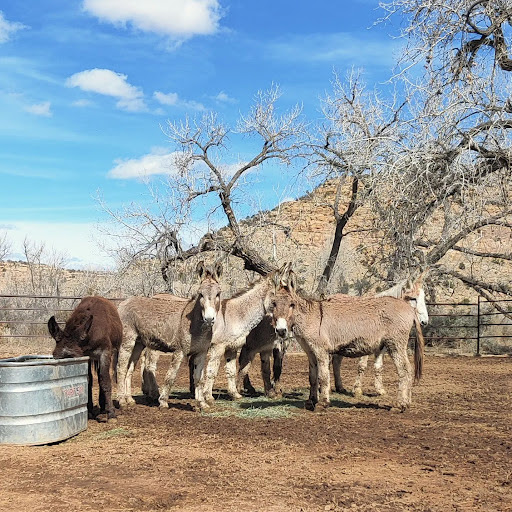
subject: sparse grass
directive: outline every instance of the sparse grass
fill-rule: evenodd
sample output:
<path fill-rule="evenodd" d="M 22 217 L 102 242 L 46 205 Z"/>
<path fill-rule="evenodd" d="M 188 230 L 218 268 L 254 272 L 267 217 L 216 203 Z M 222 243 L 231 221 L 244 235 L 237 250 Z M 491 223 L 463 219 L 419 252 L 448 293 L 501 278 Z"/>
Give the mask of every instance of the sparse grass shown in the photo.
<path fill-rule="evenodd" d="M 256 405 L 253 398 L 245 398 L 239 401 L 234 401 L 219 399 L 216 400 L 214 409 L 211 411 L 201 413 L 210 417 L 233 417 L 251 420 L 256 419 L 275 419 L 288 418 L 294 415 L 294 407 L 282 403 L 265 397 L 258 397 Z"/>

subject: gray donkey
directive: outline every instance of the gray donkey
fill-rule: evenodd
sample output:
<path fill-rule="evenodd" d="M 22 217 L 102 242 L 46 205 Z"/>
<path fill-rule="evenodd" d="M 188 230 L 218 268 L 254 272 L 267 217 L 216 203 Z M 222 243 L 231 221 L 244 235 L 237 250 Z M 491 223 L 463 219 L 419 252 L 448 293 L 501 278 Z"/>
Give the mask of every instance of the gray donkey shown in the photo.
<path fill-rule="evenodd" d="M 217 375 L 222 356 L 226 359 L 226 371 L 228 378 L 228 393 L 233 399 L 242 398 L 236 387 L 236 354 L 243 346 L 249 333 L 259 324 L 269 309 L 268 299 L 270 290 L 274 289 L 288 271 L 288 265 L 284 265 L 281 269 L 272 272 L 255 283 L 248 289 L 236 295 L 229 299 L 223 300 L 213 330 L 211 345 L 207 354 L 207 361 L 200 381 L 196 389 L 196 398 L 201 409 L 208 409 L 210 404 L 214 402 L 212 390 L 214 381 Z"/>
<path fill-rule="evenodd" d="M 374 297 L 381 297 L 388 296 L 403 299 L 415 310 L 421 325 L 424 326 L 428 324 L 429 318 L 425 298 L 425 292 L 423 288 L 423 284 L 424 272 L 413 282 L 407 280 L 401 281 L 390 289 L 377 293 Z M 383 359 L 387 349 L 383 346 L 375 355 L 374 369 L 375 375 L 374 381 L 376 390 L 379 395 L 386 394 L 382 381 L 383 363 Z M 336 391 L 341 393 L 345 392 L 342 382 L 341 373 L 341 366 L 342 356 L 338 354 L 332 354 L 332 362 Z M 357 378 L 353 386 L 353 393 L 356 395 L 362 395 L 362 380 L 368 365 L 369 356 L 362 356 L 359 361 Z M 342 294 L 336 294 L 331 297 L 338 297 Z"/>
<path fill-rule="evenodd" d="M 297 340 L 308 356 L 309 364 L 310 395 L 306 407 L 313 410 L 318 402 L 319 407 L 329 406 L 330 381 L 329 366 L 330 354 L 337 354 L 348 357 L 359 357 L 376 353 L 384 347 L 388 350 L 397 370 L 399 380 L 398 391 L 398 407 L 403 411 L 410 406 L 413 376 L 407 353 L 409 333 L 414 324 L 417 332 L 415 348 L 415 366 L 414 379 L 419 380 L 422 374 L 424 341 L 416 311 L 405 300 L 389 297 L 353 297 L 341 296 L 318 300 L 306 298 L 296 291 L 294 274 L 290 269 L 287 275 L 282 277 L 280 285 L 276 290 L 269 290 L 269 295 L 266 300 L 271 304 L 273 322 L 278 336 L 285 337 L 292 329 Z"/>
<path fill-rule="evenodd" d="M 201 363 L 205 358 L 211 342 L 212 332 L 221 304 L 221 290 L 219 281 L 222 270 L 220 262 L 212 269 L 206 267 L 203 262 L 198 262 L 197 271 L 201 281 L 197 295 L 191 299 L 168 295 L 164 301 L 160 298 L 132 297 L 119 304 L 118 309 L 123 325 L 123 339 L 119 352 L 117 375 L 118 379 L 117 397 L 121 407 L 134 403 L 131 393 L 131 380 L 134 368 L 144 348 L 172 353 L 171 362 L 166 376 L 164 385 L 160 391 L 159 403 L 161 407 L 168 407 L 168 396 L 184 356 L 191 356 L 195 358 L 194 379 L 198 382 L 203 369 Z"/>

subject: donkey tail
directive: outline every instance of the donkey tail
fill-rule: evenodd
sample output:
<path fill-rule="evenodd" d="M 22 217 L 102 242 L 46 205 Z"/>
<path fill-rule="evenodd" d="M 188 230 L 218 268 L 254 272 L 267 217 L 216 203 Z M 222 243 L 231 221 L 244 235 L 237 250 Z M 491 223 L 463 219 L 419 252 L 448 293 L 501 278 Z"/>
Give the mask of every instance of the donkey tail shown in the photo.
<path fill-rule="evenodd" d="M 119 349 L 114 349 L 112 356 L 111 365 L 113 376 L 113 380 L 116 384 L 117 382 L 117 370 L 119 353 Z"/>
<path fill-rule="evenodd" d="M 416 384 L 421 378 L 423 370 L 424 348 L 424 339 L 420 322 L 416 313 L 414 317 L 414 321 L 416 332 L 414 362 L 415 372 L 414 379 Z"/>

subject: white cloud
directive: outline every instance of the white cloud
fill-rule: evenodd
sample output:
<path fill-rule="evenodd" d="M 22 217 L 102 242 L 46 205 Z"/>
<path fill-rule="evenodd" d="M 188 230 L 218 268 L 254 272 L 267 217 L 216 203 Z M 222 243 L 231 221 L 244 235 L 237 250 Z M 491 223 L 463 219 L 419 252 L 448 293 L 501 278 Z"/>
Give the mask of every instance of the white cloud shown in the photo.
<path fill-rule="evenodd" d="M 159 91 L 155 91 L 154 94 L 154 98 L 159 102 L 164 105 L 176 105 L 178 101 L 178 94 L 176 93 L 170 93 L 166 94 Z"/>
<path fill-rule="evenodd" d="M 32 114 L 39 116 L 50 117 L 53 115 L 51 111 L 51 103 L 48 101 L 39 104 L 35 104 L 24 107 L 24 110 Z"/>
<path fill-rule="evenodd" d="M 158 147 L 154 147 L 150 153 L 134 159 L 117 159 L 113 168 L 108 173 L 108 177 L 116 179 L 138 179 L 156 175 L 173 174 L 177 172 L 177 162 L 179 158 L 183 158 L 183 154 L 178 152 L 173 152 L 169 153 L 166 148 Z M 227 177 L 231 176 L 242 166 L 247 162 L 239 162 L 231 164 L 223 164 L 218 166 L 221 170 L 222 174 Z M 200 172 L 203 171 L 208 173 L 209 171 L 204 163 L 200 162 L 194 162 L 194 169 Z"/>
<path fill-rule="evenodd" d="M 10 22 L 6 20 L 2 11 L 0 11 L 0 43 L 4 43 L 8 41 L 11 35 L 20 30 L 24 29 L 28 27 L 18 22 Z"/>
<path fill-rule="evenodd" d="M 143 111 L 148 109 L 144 101 L 142 90 L 132 85 L 127 82 L 127 76 L 107 69 L 100 69 L 96 68 L 76 73 L 69 77 L 66 81 L 67 87 L 79 87 L 81 90 L 113 97 L 118 99 L 116 106 L 121 109 L 129 111 Z"/>
<path fill-rule="evenodd" d="M 206 107 L 202 103 L 192 100 L 185 100 L 181 99 L 177 93 L 164 93 L 159 91 L 155 91 L 153 96 L 157 101 L 163 105 L 170 106 L 175 106 L 186 110 L 205 111 Z"/>
<path fill-rule="evenodd" d="M 213 98 L 217 101 L 221 103 L 225 103 L 232 104 L 237 103 L 237 100 L 229 96 L 223 91 L 221 91 Z"/>
<path fill-rule="evenodd" d="M 171 174 L 175 171 L 176 153 L 170 153 L 162 148 L 153 148 L 151 153 L 136 159 L 119 159 L 115 161 L 116 166 L 108 172 L 108 177 L 117 179 L 135 179 L 155 175 Z"/>
<path fill-rule="evenodd" d="M 84 10 L 103 21 L 125 26 L 129 24 L 135 28 L 147 32 L 152 32 L 173 38 L 185 40 L 195 35 L 202 35 L 213 34 L 218 30 L 221 11 L 218 0 L 90 0 L 84 0 L 83 5 Z"/>

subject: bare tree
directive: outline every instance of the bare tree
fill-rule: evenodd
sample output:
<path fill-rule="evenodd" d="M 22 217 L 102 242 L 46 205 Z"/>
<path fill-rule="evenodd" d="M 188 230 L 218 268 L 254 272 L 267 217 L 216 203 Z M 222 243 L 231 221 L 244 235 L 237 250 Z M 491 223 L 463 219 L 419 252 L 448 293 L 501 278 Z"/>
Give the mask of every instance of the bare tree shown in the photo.
<path fill-rule="evenodd" d="M 11 248 L 11 244 L 9 240 L 8 239 L 6 231 L 2 234 L 0 234 L 0 261 L 4 260 L 10 252 Z"/>
<path fill-rule="evenodd" d="M 424 0 L 397 0 L 383 5 L 390 14 L 401 14 L 409 23 L 403 30 L 408 43 L 401 61 L 403 66 L 399 76 L 414 92 L 413 101 L 409 102 L 411 114 L 408 122 L 409 132 L 401 147 L 397 147 L 387 170 L 387 189 L 376 191 L 372 198 L 374 207 L 386 229 L 386 243 L 390 243 L 389 266 L 393 271 L 415 264 L 434 267 L 438 275 L 451 275 L 489 299 L 496 292 L 510 294 L 510 290 L 496 287 L 491 278 L 475 279 L 472 275 L 464 276 L 450 267 L 449 253 L 460 252 L 507 263 L 510 259 L 504 245 L 502 251 L 486 251 L 479 242 L 479 233 L 493 226 L 503 230 L 510 230 L 512 223 L 511 185 L 512 131 L 510 36 L 512 25 L 512 5 L 509 1 L 491 0 L 470 1 Z M 410 65 L 418 64 L 424 67 L 423 80 L 413 83 L 405 64 Z"/>
<path fill-rule="evenodd" d="M 232 129 L 224 125 L 214 113 L 205 114 L 200 120 L 169 121 L 165 131 L 175 150 L 173 169 L 166 182 L 167 197 L 157 197 L 157 210 L 135 206 L 119 215 L 119 220 L 132 235 L 133 244 L 125 253 L 128 259 L 157 256 L 162 266 L 162 275 L 169 285 L 177 262 L 207 251 L 219 250 L 242 259 L 246 269 L 266 274 L 275 265 L 253 241 L 254 224 L 272 223 L 273 229 L 290 230 L 264 211 L 242 223 L 247 211 L 240 207 L 252 178 L 263 163 L 273 161 L 286 166 L 296 157 L 307 157 L 306 171 L 316 184 L 333 179 L 338 189 L 330 205 L 335 226 L 333 238 L 316 291 L 322 296 L 326 291 L 345 236 L 354 232 L 351 221 L 363 206 L 370 212 L 366 229 L 373 245 L 362 249 L 370 276 L 391 282 L 431 267 L 433 276 L 455 278 L 487 297 L 510 292 L 507 287 L 500 286 L 489 276 L 476 275 L 472 269 L 466 276 L 453 267 L 453 255 L 510 263 L 510 254 L 500 247 L 487 250 L 480 242 L 481 234 L 493 229 L 509 234 L 511 223 L 510 181 L 512 110 L 510 47 L 512 8 L 509 1 L 489 0 L 396 0 L 382 4 L 387 17 L 400 16 L 407 44 L 393 80 L 396 92 L 390 95 L 387 88 L 379 93 L 367 90 L 358 73 L 352 73 L 345 82 L 335 75 L 332 93 L 323 99 L 324 123 L 312 127 L 307 141 L 299 107 L 279 116 L 275 107 L 280 94 L 277 86 L 257 95 L 253 109 Z M 249 157 L 232 164 L 227 156 L 240 136 L 251 137 L 257 146 Z M 203 210 L 200 242 L 186 245 L 184 235 L 198 208 Z M 366 281 L 358 279 L 360 290 Z"/>
<path fill-rule="evenodd" d="M 53 250 L 47 250 L 44 243 L 36 243 L 29 240 L 25 239 L 23 243 L 23 249 L 26 261 L 29 269 L 30 281 L 30 292 L 34 294 L 45 295 L 54 295 L 58 296 L 65 278 L 64 271 L 66 260 L 65 256 Z"/>
<path fill-rule="evenodd" d="M 310 140 L 309 167 L 310 175 L 322 181 L 333 179 L 336 183 L 336 193 L 330 206 L 332 210 L 335 224 L 334 237 L 323 272 L 318 282 L 316 291 L 321 297 L 325 293 L 339 254 L 342 240 L 347 234 L 347 226 L 358 208 L 366 202 L 368 196 L 376 187 L 386 169 L 388 157 L 393 151 L 394 146 L 400 142 L 400 116 L 405 103 L 398 104 L 395 96 L 389 101 L 383 101 L 378 94 L 367 91 L 360 72 L 352 71 L 343 82 L 336 73 L 333 82 L 333 93 L 325 97 L 322 103 L 322 110 L 325 120 L 322 126 L 313 131 L 315 137 Z"/>
<path fill-rule="evenodd" d="M 259 92 L 248 114 L 240 116 L 236 127 L 230 128 L 221 122 L 215 113 L 207 113 L 197 120 L 168 121 L 164 130 L 174 149 L 173 169 L 170 169 L 163 188 L 165 197 L 160 197 L 154 188 L 152 192 L 153 202 L 152 209 L 135 205 L 122 212 L 114 212 L 103 206 L 124 228 L 119 236 L 131 235 L 131 246 L 125 246 L 125 260 L 132 261 L 138 258 L 155 257 L 159 259 L 163 278 L 170 285 L 177 260 L 185 260 L 206 251 L 220 251 L 243 259 L 245 269 L 265 274 L 276 267 L 251 242 L 251 224 L 241 225 L 239 218 L 247 216 L 247 210 L 240 214 L 236 208 L 241 204 L 247 204 L 247 186 L 263 164 L 272 161 L 284 166 L 289 166 L 294 158 L 298 157 L 303 144 L 305 129 L 301 119 L 301 108 L 297 106 L 279 116 L 276 104 L 281 95 L 278 86 L 273 86 L 267 91 Z M 249 159 L 240 158 L 235 162 L 230 161 L 229 152 L 233 153 L 233 137 L 240 137 L 253 140 L 253 153 Z M 199 239 L 189 232 L 194 223 L 193 212 L 198 209 L 204 210 L 200 225 L 203 233 L 198 242 L 186 245 L 186 238 Z M 262 213 L 253 222 L 263 222 L 266 216 Z M 155 203 L 158 209 L 155 213 Z"/>

